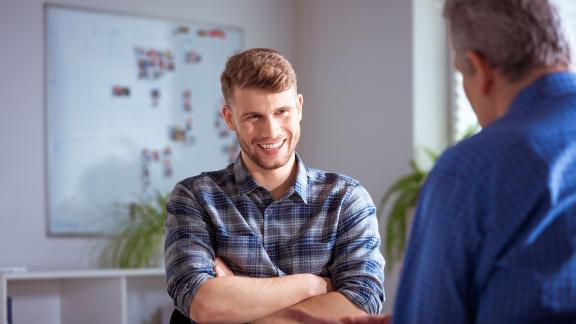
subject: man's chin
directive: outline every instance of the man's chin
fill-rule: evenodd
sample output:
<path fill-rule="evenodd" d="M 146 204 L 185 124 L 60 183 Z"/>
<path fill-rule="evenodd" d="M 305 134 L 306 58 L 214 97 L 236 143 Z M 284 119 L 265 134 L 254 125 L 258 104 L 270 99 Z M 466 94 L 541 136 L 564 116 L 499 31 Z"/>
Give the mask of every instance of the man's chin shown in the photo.
<path fill-rule="evenodd" d="M 260 158 L 256 163 L 259 167 L 265 170 L 271 171 L 282 168 L 282 167 L 286 166 L 290 159 L 289 157 L 286 158 L 281 160 L 275 161 L 264 161 Z"/>
<path fill-rule="evenodd" d="M 283 167 L 287 164 L 287 161 L 283 163 L 280 162 L 276 163 L 257 163 L 258 166 L 263 169 L 269 171 L 271 171 L 279 169 Z"/>

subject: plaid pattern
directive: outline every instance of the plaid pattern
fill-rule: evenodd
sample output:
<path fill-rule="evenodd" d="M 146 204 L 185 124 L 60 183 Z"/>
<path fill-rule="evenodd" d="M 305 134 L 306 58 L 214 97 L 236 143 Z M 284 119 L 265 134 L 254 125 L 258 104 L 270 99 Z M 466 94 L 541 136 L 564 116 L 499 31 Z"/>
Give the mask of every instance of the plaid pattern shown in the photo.
<path fill-rule="evenodd" d="M 576 323 L 576 75 L 565 72 L 548 75 L 539 79 L 521 91 L 505 115 L 474 136 L 449 149 L 440 159 L 428 179 L 419 201 L 394 312 L 394 323 Z"/>
<path fill-rule="evenodd" d="M 205 173 L 182 181 L 175 186 L 167 206 L 166 237 L 165 248 L 168 291 L 178 309 L 186 315 L 192 299 L 200 285 L 214 276 L 213 259 L 217 256 L 222 258 L 236 275 L 255 277 L 274 277 L 300 273 L 310 273 L 331 278 L 334 288 L 363 310 L 373 314 L 379 313 L 384 299 L 383 284 L 384 260 L 380 252 L 380 241 L 374 205 L 368 193 L 356 180 L 337 174 L 306 168 L 297 155 L 298 171 L 296 181 L 283 198 L 275 201 L 266 189 L 256 184 L 245 168 L 240 157 L 224 170 Z"/>

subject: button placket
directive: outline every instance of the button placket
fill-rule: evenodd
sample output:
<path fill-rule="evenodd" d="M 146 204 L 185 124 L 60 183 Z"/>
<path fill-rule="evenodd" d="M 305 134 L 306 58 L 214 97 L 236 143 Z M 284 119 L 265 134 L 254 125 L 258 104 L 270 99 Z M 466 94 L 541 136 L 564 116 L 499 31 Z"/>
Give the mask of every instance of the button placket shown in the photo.
<path fill-rule="evenodd" d="M 268 225 L 271 212 L 271 207 L 269 204 L 269 206 L 265 208 L 263 215 L 263 236 L 262 240 L 263 240 L 264 247 L 269 254 L 269 239 L 268 241 L 269 235 L 269 225 Z"/>
<path fill-rule="evenodd" d="M 268 254 L 274 262 L 276 257 L 276 251 L 277 245 L 276 247 L 277 242 L 275 242 L 275 238 L 277 234 L 277 229 L 275 228 L 276 224 L 276 220 L 274 219 L 275 215 L 274 213 L 277 206 L 276 202 L 272 202 L 264 211 L 264 217 L 266 236 L 264 237 L 265 247 Z"/>

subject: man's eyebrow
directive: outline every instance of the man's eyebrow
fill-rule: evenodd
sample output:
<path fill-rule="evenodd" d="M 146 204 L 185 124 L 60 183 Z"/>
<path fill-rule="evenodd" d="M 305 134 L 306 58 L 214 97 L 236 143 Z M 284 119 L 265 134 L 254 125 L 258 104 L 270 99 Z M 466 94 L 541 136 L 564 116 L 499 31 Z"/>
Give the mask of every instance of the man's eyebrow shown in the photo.
<path fill-rule="evenodd" d="M 258 116 L 262 114 L 256 111 L 247 111 L 249 112 L 245 112 L 241 114 L 242 117 L 249 116 L 249 115 L 253 115 Z"/>

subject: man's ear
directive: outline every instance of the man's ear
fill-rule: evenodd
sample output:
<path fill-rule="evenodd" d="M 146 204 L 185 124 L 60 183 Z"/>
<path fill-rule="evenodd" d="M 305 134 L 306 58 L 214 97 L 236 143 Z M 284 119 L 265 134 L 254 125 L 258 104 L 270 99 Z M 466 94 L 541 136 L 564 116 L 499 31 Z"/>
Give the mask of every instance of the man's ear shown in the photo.
<path fill-rule="evenodd" d="M 482 56 L 475 52 L 466 52 L 465 56 L 474 74 L 474 77 L 480 86 L 480 90 L 482 95 L 489 95 L 492 90 L 492 87 L 494 83 L 494 76 L 495 70 L 491 66 L 489 62 Z"/>
<path fill-rule="evenodd" d="M 302 119 L 302 112 L 303 102 L 303 98 L 302 94 L 298 94 L 297 97 L 298 103 L 299 121 L 303 120 Z"/>
<path fill-rule="evenodd" d="M 221 112 L 223 116 L 228 128 L 233 131 L 236 131 L 235 123 L 234 123 L 232 110 L 231 109 L 226 103 L 225 105 L 223 105 Z"/>

